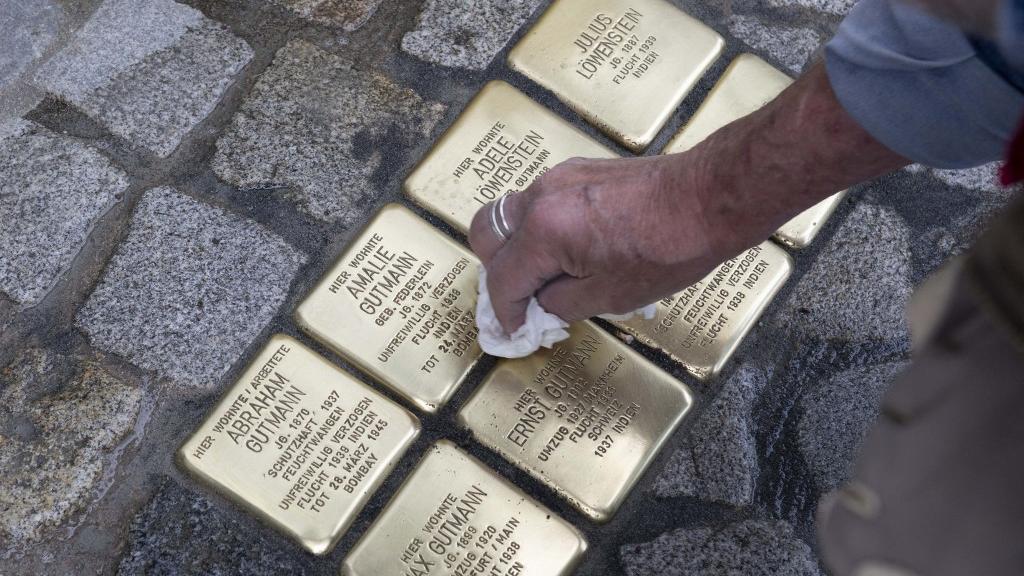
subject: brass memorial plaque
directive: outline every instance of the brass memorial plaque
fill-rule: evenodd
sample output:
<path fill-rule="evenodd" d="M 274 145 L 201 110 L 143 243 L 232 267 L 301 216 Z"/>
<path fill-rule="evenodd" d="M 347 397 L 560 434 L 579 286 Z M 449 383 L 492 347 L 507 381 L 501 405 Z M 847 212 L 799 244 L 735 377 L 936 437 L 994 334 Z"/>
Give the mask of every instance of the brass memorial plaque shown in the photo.
<path fill-rule="evenodd" d="M 705 380 L 717 375 L 758 319 L 792 271 L 792 260 L 786 252 L 771 242 L 764 242 L 723 264 L 700 282 L 671 297 L 658 302 L 655 319 L 647 320 L 636 318 L 617 324 L 648 345 L 663 350 L 679 362 L 697 378 Z"/>
<path fill-rule="evenodd" d="M 828 219 L 840 204 L 845 196 L 846 191 L 841 191 L 805 210 L 780 227 L 773 236 L 779 242 L 793 248 L 804 248 L 812 242 Z"/>
<path fill-rule="evenodd" d="M 441 441 L 432 447 L 381 514 L 345 560 L 342 573 L 351 576 L 469 576 L 557 576 L 570 574 L 586 549 L 586 542 L 576 529 L 535 502 L 513 485 L 447 441 Z"/>
<path fill-rule="evenodd" d="M 662 153 L 668 154 L 682 152 L 690 149 L 722 127 L 757 110 L 772 100 L 792 83 L 792 79 L 760 58 L 750 54 L 742 54 L 733 61 L 697 111 L 679 133 L 669 143 Z M 816 204 L 782 226 L 775 234 L 775 238 L 784 244 L 801 249 L 809 244 L 842 200 L 845 192 L 840 192 Z"/>
<path fill-rule="evenodd" d="M 689 388 L 589 321 L 573 325 L 569 339 L 522 359 L 502 360 L 459 413 L 460 423 L 472 431 L 476 438 L 556 490 L 595 521 L 608 521 L 691 407 L 692 397 Z"/>
<path fill-rule="evenodd" d="M 467 232 L 477 209 L 507 193 L 522 190 L 550 168 L 571 157 L 612 158 L 617 155 L 504 81 L 492 81 L 486 85 L 405 181 L 405 191 L 409 196 L 462 232 Z"/>
<path fill-rule="evenodd" d="M 555 0 L 534 26 L 509 53 L 510 66 L 547 88 L 578 113 L 630 149 L 638 152 L 648 146 L 676 108 L 722 51 L 724 40 L 716 32 L 664 0 Z"/>
<path fill-rule="evenodd" d="M 296 319 L 303 329 L 411 401 L 422 410 L 433 413 L 446 402 L 482 354 L 476 338 L 475 312 L 478 262 L 470 252 L 400 205 L 390 203 L 371 221 L 297 310 Z"/>
<path fill-rule="evenodd" d="M 200 427 L 182 447 L 177 456 L 185 469 L 291 536 L 312 553 L 328 553 L 419 432 L 419 422 L 411 413 L 331 364 L 289 336 L 275 335 Z"/>

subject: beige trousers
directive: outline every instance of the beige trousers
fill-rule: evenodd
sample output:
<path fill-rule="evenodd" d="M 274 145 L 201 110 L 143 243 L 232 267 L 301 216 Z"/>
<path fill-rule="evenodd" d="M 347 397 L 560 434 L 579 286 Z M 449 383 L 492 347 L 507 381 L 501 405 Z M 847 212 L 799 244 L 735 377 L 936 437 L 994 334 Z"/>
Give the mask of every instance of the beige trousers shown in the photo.
<path fill-rule="evenodd" d="M 883 402 L 881 413 L 861 452 L 853 481 L 824 498 L 819 508 L 818 531 L 826 566 L 836 576 L 1024 576 L 1024 348 L 1016 334 L 986 311 L 953 264 L 919 290 L 911 309 L 915 356 L 912 366 L 894 382 Z"/>

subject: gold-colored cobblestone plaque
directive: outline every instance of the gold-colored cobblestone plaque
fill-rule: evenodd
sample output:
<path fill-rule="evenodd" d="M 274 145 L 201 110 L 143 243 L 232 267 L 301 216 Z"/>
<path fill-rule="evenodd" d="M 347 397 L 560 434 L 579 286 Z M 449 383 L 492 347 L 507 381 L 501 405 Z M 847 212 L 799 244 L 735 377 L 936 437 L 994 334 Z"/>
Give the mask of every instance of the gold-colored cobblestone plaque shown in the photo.
<path fill-rule="evenodd" d="M 202 425 L 182 447 L 178 457 L 184 468 L 300 542 L 307 550 L 320 555 L 330 550 L 418 433 L 419 421 L 409 412 L 353 378 L 288 336 L 274 336 Z"/>
<path fill-rule="evenodd" d="M 679 362 L 696 377 L 705 380 L 715 376 L 730 358 L 792 271 L 792 260 L 786 252 L 771 242 L 764 242 L 723 264 L 700 282 L 671 297 L 658 302 L 656 317 L 650 320 L 637 318 L 617 324 L 648 345 L 663 350 Z"/>
<path fill-rule="evenodd" d="M 434 412 L 446 402 L 482 354 L 476 339 L 475 312 L 478 262 L 470 252 L 400 205 L 392 204 L 384 207 L 355 239 L 335 265 L 298 308 L 295 317 L 304 330 L 390 387 L 427 412 Z"/>
<path fill-rule="evenodd" d="M 472 431 L 475 437 L 556 490 L 594 520 L 605 521 L 611 517 L 692 405 L 690 389 L 616 339 L 587 321 L 573 325 L 569 339 L 522 359 L 502 360 L 459 413 L 460 423 Z"/>
<path fill-rule="evenodd" d="M 663 152 L 667 154 L 682 152 L 690 149 L 724 126 L 757 110 L 772 100 L 793 82 L 791 78 L 756 56 L 749 54 L 742 54 L 733 61 L 697 111 L 683 128 L 669 143 Z M 785 224 L 776 232 L 775 238 L 784 244 L 797 248 L 805 247 L 813 240 L 825 222 L 842 200 L 845 192 L 840 192 L 814 205 Z"/>
<path fill-rule="evenodd" d="M 630 149 L 638 151 L 648 146 L 682 100 L 722 51 L 724 41 L 716 32 L 664 0 L 556 0 L 510 53 L 509 62 L 512 67 L 547 88 L 578 113 Z"/>
<path fill-rule="evenodd" d="M 612 158 L 617 155 L 592 139 L 561 118 L 505 82 L 493 81 L 485 86 L 405 181 L 405 190 L 408 195 L 461 231 L 467 232 L 476 211 L 482 206 L 509 192 L 520 191 L 553 166 L 571 157 Z"/>
<path fill-rule="evenodd" d="M 576 529 L 532 500 L 519 489 L 447 441 L 442 441 L 433 446 L 386 508 L 344 561 L 343 574 L 350 576 L 410 575 L 435 576 L 485 575 L 490 576 L 557 576 L 570 574 L 586 549 L 586 542 Z"/>
<path fill-rule="evenodd" d="M 777 240 L 783 244 L 797 249 L 806 247 L 812 242 L 829 218 L 845 197 L 846 191 L 841 191 L 821 201 L 797 215 L 778 229 L 773 236 Z"/>

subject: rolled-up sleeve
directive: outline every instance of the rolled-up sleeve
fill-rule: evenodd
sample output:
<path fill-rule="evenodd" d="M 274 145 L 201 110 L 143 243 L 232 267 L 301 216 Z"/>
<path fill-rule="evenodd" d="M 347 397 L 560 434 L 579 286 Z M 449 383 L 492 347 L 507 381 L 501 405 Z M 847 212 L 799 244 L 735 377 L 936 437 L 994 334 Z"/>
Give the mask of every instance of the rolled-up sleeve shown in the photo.
<path fill-rule="evenodd" d="M 841 104 L 872 136 L 894 151 L 916 162 L 940 168 L 961 168 L 974 166 L 1002 158 L 1024 111 L 1024 93 L 1005 80 L 980 59 L 965 34 L 954 26 L 897 0 L 861 0 L 842 23 L 837 34 L 826 48 L 826 65 L 831 84 Z"/>

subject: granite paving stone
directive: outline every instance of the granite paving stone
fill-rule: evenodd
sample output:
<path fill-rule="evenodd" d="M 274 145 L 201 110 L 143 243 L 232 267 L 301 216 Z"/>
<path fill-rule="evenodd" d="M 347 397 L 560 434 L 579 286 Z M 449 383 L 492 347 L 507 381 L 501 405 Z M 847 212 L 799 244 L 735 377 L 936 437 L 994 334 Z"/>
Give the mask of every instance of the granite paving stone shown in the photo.
<path fill-rule="evenodd" d="M 924 232 L 918 236 L 914 246 L 915 251 L 925 277 L 933 273 L 947 263 L 951 257 L 964 253 L 969 246 L 974 234 L 961 235 L 945 228 L 938 227 Z M 963 229 L 966 233 L 970 228 L 964 225 Z"/>
<path fill-rule="evenodd" d="M 33 122 L 18 119 L 0 123 L 0 223 L 0 247 L 0 289 L 25 306 L 35 305 L 43 298 L 59 276 L 67 271 L 95 222 L 113 203 L 128 185 L 127 175 L 98 152 L 75 138 L 56 134 Z"/>
<path fill-rule="evenodd" d="M 786 71 L 793 75 L 798 74 L 821 44 L 822 40 L 816 32 L 808 28 L 768 26 L 755 17 L 743 15 L 733 15 L 728 20 L 729 32 L 748 45 L 757 52 L 766 54 L 784 67 Z"/>
<path fill-rule="evenodd" d="M 816 10 L 822 12 L 838 15 L 844 15 L 848 13 L 857 2 L 859 0 L 768 0 L 767 5 L 775 7 L 785 7 L 796 6 Z"/>
<path fill-rule="evenodd" d="M 272 2 L 285 8 L 309 21 L 330 26 L 339 27 L 347 31 L 352 31 L 362 26 L 375 12 L 384 0 L 271 0 Z"/>
<path fill-rule="evenodd" d="M 929 177 L 912 182 L 918 189 L 908 195 L 907 200 L 935 208 L 934 221 L 930 228 L 912 237 L 912 251 L 917 269 L 921 272 L 920 278 L 927 275 L 948 261 L 949 257 L 966 252 L 988 225 L 1015 197 L 1015 189 L 1002 187 L 998 180 L 998 173 L 1001 163 L 995 162 L 973 168 L 952 170 L 935 169 L 916 164 L 906 167 L 905 172 L 917 176 Z M 904 213 L 914 211 L 915 207 L 904 208 Z M 939 180 L 937 184 L 932 178 Z"/>
<path fill-rule="evenodd" d="M 104 474 L 115 464 L 110 455 L 132 431 L 139 412 L 142 395 L 141 388 L 105 368 L 103 358 L 97 355 L 64 354 L 35 347 L 20 350 L 9 365 L 0 370 L 0 471 L 0 543 L 28 544 L 40 538 L 47 529 L 62 523 L 87 506 Z"/>
<path fill-rule="evenodd" d="M 405 35 L 402 41 L 402 50 L 428 62 L 444 66 L 475 70 L 484 70 L 498 52 L 505 46 L 519 28 L 542 2 L 541 0 L 427 0 L 418 20 L 416 28 Z"/>
<path fill-rule="evenodd" d="M 963 169 L 942 169 L 932 168 L 919 164 L 912 164 L 903 169 L 907 172 L 914 175 L 926 174 L 931 175 L 951 186 L 957 186 L 981 192 L 991 192 L 1002 196 L 1009 191 L 999 184 L 999 172 L 1002 162 L 993 162 L 976 167 Z"/>
<path fill-rule="evenodd" d="M 0 292 L 0 343 L 5 335 L 13 335 L 16 327 L 15 322 L 17 306 L 13 301 Z"/>
<path fill-rule="evenodd" d="M 791 527 L 783 521 L 746 520 L 722 527 L 682 528 L 663 534 L 651 542 L 624 546 L 620 550 L 624 570 L 630 576 L 676 576 L 709 575 L 776 576 L 820 576 L 821 572 L 812 550 L 794 535 Z"/>
<path fill-rule="evenodd" d="M 222 376 L 269 322 L 285 298 L 298 269 L 306 262 L 306 256 L 260 225 L 163 187 L 146 191 L 134 214 L 129 233 L 103 274 L 103 278 L 78 315 L 77 321 L 98 347 L 121 355 L 135 364 L 188 387 L 214 389 Z"/>
<path fill-rule="evenodd" d="M 54 0 L 0 0 L 0 30 L 5 31 L 0 37 L 0 92 L 30 67 L 32 63 L 43 55 L 49 45 L 57 39 L 64 16 L 63 8 Z"/>
<path fill-rule="evenodd" d="M 907 336 L 907 326 L 904 312 L 911 293 L 909 232 L 906 223 L 891 209 L 859 202 L 796 285 L 791 296 L 774 318 L 785 329 L 793 328 L 818 339 L 844 341 L 896 340 Z"/>
<path fill-rule="evenodd" d="M 821 489 L 825 491 L 837 488 L 851 477 L 855 461 L 861 446 L 878 414 L 883 396 L 895 377 L 908 365 L 904 361 L 856 368 L 839 373 L 804 394 L 801 400 L 802 415 L 799 425 L 798 444 Z"/>
<path fill-rule="evenodd" d="M 995 162 L 973 168 L 956 170 L 933 169 L 931 173 L 944 182 L 952 186 L 959 186 L 974 190 L 986 192 L 1004 193 L 999 184 L 998 172 L 1002 162 Z"/>
<path fill-rule="evenodd" d="M 234 36 L 222 25 L 206 18 L 197 10 L 170 0 L 106 0 L 78 32 L 74 39 L 36 72 L 34 83 L 74 104 L 115 134 L 162 157 L 170 155 L 190 131 L 213 110 L 238 73 L 254 55 L 246 42 Z"/>
<path fill-rule="evenodd" d="M 310 215 L 326 221 L 348 223 L 365 213 L 365 203 L 375 192 L 371 178 L 389 152 L 372 143 L 392 130 L 413 142 L 428 139 L 444 110 L 442 105 L 426 102 L 411 90 L 397 85 L 381 73 L 357 69 L 344 59 L 326 52 L 307 42 L 292 41 L 278 52 L 271 67 L 265 71 L 233 120 L 230 127 L 218 141 L 213 166 L 220 178 L 244 189 L 288 186 L 294 188 L 299 207 Z"/>
<path fill-rule="evenodd" d="M 724 383 L 717 395 L 701 414 L 684 443 L 673 455 L 654 483 L 655 494 L 660 497 L 687 496 L 739 506 L 752 503 L 758 472 L 758 460 L 751 416 L 751 409 L 757 395 L 765 386 L 767 379 L 763 371 L 743 365 Z"/>
<path fill-rule="evenodd" d="M 139 511 L 128 528 L 125 549 L 116 572 L 121 575 L 144 575 L 155 576 L 189 574 L 265 576 L 288 574 L 299 575 L 312 573 L 312 559 L 310 555 L 283 547 L 278 538 L 270 537 L 271 529 L 266 527 L 256 530 L 242 526 L 227 512 L 216 507 L 206 498 L 190 492 L 166 478 L 161 481 L 154 497 Z"/>

